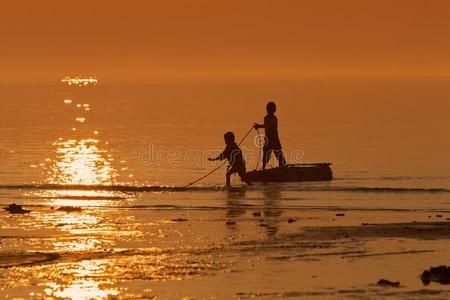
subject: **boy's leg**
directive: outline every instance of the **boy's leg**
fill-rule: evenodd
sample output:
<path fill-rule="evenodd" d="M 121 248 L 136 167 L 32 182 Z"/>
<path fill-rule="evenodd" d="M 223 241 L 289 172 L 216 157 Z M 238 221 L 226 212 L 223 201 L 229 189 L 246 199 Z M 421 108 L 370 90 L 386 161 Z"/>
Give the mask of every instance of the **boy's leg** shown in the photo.
<path fill-rule="evenodd" d="M 231 180 L 231 175 L 239 171 L 239 170 L 235 169 L 237 168 L 233 166 L 231 167 L 230 167 L 226 174 L 226 182 L 227 186 L 230 186 Z"/>
<path fill-rule="evenodd" d="M 246 170 L 245 166 L 241 168 L 240 169 L 238 173 L 241 179 L 241 181 L 245 182 L 246 184 L 250 186 L 253 185 L 250 181 L 246 179 Z"/>
<path fill-rule="evenodd" d="M 282 150 L 280 149 L 278 149 L 274 151 L 275 153 L 275 155 L 279 163 L 280 168 L 281 167 L 286 165 L 286 161 Z"/>
<path fill-rule="evenodd" d="M 230 178 L 232 173 L 230 173 L 230 169 L 228 172 L 227 170 L 226 177 L 226 186 L 230 186 L 230 182 L 231 180 Z"/>
<path fill-rule="evenodd" d="M 267 147 L 264 147 L 263 150 L 263 157 L 262 168 L 264 171 L 267 164 L 268 161 L 269 163 L 271 152 L 272 150 Z"/>

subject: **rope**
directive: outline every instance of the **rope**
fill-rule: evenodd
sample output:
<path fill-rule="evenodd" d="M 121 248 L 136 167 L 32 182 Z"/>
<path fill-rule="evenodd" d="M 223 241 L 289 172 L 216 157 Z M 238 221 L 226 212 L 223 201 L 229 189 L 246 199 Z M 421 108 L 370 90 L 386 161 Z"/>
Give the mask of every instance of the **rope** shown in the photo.
<path fill-rule="evenodd" d="M 238 144 L 239 147 L 251 132 L 253 128 L 253 125 L 249 130 L 244 136 Z"/>
<path fill-rule="evenodd" d="M 259 139 L 260 134 L 259 129 L 254 129 L 257 131 L 258 139 L 258 151 L 259 149 L 258 154 L 259 152 L 258 157 L 257 164 L 255 170 L 258 170 L 259 169 L 259 165 L 261 160 L 262 150 L 261 143 Z"/>
<path fill-rule="evenodd" d="M 205 175 L 194 181 L 182 187 L 183 189 L 188 187 L 202 180 L 210 175 L 219 169 L 224 165 L 226 164 L 226 161 L 224 161 L 224 162 L 214 169 Z M 253 128 L 253 125 L 250 129 L 244 136 L 238 144 L 239 147 L 242 143 L 247 137 L 251 132 Z"/>

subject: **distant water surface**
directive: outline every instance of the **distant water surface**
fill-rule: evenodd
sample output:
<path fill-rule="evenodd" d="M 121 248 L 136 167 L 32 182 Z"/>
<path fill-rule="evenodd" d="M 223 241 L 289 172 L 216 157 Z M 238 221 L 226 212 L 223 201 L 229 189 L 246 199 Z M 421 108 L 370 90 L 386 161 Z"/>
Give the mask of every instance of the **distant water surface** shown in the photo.
<path fill-rule="evenodd" d="M 448 117 L 450 89 L 447 79 L 414 78 L 397 79 L 335 79 L 242 83 L 181 82 L 168 84 L 123 84 L 100 82 L 97 86 L 79 87 L 64 86 L 57 81 L 53 84 L 3 85 L 0 106 L 0 142 L 0 184 L 26 184 L 33 183 L 80 184 L 183 185 L 199 177 L 218 164 L 206 162 L 207 157 L 223 149 L 223 133 L 232 129 L 239 140 L 254 122 L 261 122 L 265 112 L 265 103 L 272 99 L 277 102 L 280 134 L 285 151 L 292 162 L 332 162 L 335 178 L 334 186 L 433 188 L 450 188 L 449 178 L 450 162 L 448 158 L 450 142 L 446 137 L 450 122 Z M 252 132 L 242 145 L 247 157 L 249 170 L 255 168 L 259 156 L 255 141 L 256 132 Z M 223 184 L 224 170 L 220 170 L 200 183 L 212 185 Z"/>

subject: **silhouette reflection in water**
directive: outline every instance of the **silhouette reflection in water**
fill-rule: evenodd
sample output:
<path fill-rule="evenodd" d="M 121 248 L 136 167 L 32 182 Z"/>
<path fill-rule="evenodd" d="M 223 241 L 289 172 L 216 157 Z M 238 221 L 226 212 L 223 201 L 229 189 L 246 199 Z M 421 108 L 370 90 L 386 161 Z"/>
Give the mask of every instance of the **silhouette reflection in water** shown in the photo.
<path fill-rule="evenodd" d="M 279 230 L 278 225 L 281 221 L 280 218 L 282 214 L 282 210 L 279 207 L 279 203 L 281 195 L 280 186 L 278 185 L 271 186 L 267 186 L 263 193 L 264 195 L 263 220 L 260 225 L 261 226 L 265 227 L 267 237 L 271 238 L 275 237 Z"/>

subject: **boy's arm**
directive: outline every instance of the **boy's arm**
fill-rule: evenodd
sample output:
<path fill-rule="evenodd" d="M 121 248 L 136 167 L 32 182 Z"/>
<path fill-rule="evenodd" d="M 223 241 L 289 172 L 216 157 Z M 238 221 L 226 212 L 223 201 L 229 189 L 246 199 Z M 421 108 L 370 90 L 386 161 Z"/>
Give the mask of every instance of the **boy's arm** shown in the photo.
<path fill-rule="evenodd" d="M 220 154 L 218 154 L 220 155 L 214 158 L 208 158 L 209 161 L 221 160 L 225 159 L 225 150 Z"/>
<path fill-rule="evenodd" d="M 276 118 L 268 118 L 267 115 L 264 119 L 264 124 L 260 124 L 254 123 L 254 128 L 257 129 L 261 128 L 268 129 L 275 127 L 277 123 Z"/>
<path fill-rule="evenodd" d="M 256 129 L 265 128 L 265 124 L 263 124 L 254 123 L 253 127 Z M 264 119 L 264 123 L 265 123 L 265 117 Z"/>

